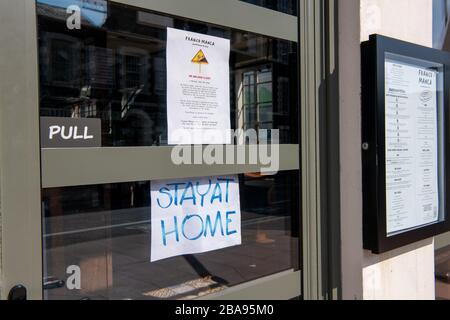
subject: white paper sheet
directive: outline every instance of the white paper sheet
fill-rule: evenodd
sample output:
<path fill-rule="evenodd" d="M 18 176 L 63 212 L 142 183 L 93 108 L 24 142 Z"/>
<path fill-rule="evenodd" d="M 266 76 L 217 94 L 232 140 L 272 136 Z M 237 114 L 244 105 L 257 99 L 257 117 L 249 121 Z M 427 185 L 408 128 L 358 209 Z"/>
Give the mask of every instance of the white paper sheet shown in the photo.
<path fill-rule="evenodd" d="M 211 144 L 231 144 L 230 127 L 230 105 L 229 72 L 230 40 L 171 28 L 167 28 L 167 103 L 168 145 Z"/>
<path fill-rule="evenodd" d="M 385 65 L 385 95 L 386 111 L 385 115 L 386 135 L 386 199 L 387 231 L 388 235 L 438 221 L 439 211 L 438 166 L 437 71 L 419 67 L 391 60 L 386 60 Z"/>
<path fill-rule="evenodd" d="M 184 179 L 169 181 L 155 181 L 151 183 L 151 262 L 171 257 L 187 254 L 201 253 L 216 250 L 241 244 L 241 217 L 238 176 L 227 176 L 225 177 L 211 177 Z"/>

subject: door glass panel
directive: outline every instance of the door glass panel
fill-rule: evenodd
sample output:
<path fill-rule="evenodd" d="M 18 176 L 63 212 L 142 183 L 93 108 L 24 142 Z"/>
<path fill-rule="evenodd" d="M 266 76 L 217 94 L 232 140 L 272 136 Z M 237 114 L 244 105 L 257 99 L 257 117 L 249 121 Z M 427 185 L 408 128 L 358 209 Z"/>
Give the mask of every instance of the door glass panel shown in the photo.
<path fill-rule="evenodd" d="M 297 66 L 297 43 L 153 12 L 108 1 L 80 2 L 86 4 L 81 13 L 81 30 L 67 29 L 66 0 L 37 0 L 40 89 L 40 117 L 91 118 L 101 119 L 102 147 L 167 146 L 166 69 L 166 28 L 171 27 L 231 39 L 230 76 L 231 128 L 236 129 L 279 129 L 281 144 L 299 144 L 299 120 Z M 299 171 L 285 171 L 272 176 L 248 173 L 239 176 L 242 234 L 242 245 L 200 254 L 182 256 L 151 262 L 151 181 L 117 183 L 42 189 L 43 242 L 44 246 L 44 298 L 50 299 L 189 299 L 221 291 L 240 284 L 284 271 L 300 269 L 299 245 L 300 213 Z"/>
<path fill-rule="evenodd" d="M 110 2 L 98 1 L 104 7 L 82 8 L 81 30 L 68 30 L 67 25 L 66 1 L 56 0 L 38 0 L 37 11 L 38 17 L 40 84 L 40 115 L 47 117 L 100 118 L 102 123 L 102 146 L 158 146 L 167 145 L 166 87 L 166 28 L 171 27 L 225 38 L 231 40 L 230 73 L 231 129 L 254 128 L 258 123 L 258 119 L 251 117 L 243 122 L 238 116 L 244 104 L 250 108 L 258 110 L 256 103 L 272 103 L 272 129 L 280 129 L 280 144 L 298 144 L 298 119 L 297 44 L 293 42 L 180 18 L 176 18 Z M 241 99 L 244 90 L 245 100 Z"/>
<path fill-rule="evenodd" d="M 298 171 L 280 173 L 274 176 L 264 177 L 257 174 L 248 174 L 239 176 L 242 222 L 242 245 L 202 254 L 180 256 L 150 263 L 151 217 L 150 182 L 141 182 L 44 189 L 42 197 L 44 216 L 44 294 L 46 299 L 186 299 L 221 291 L 239 284 L 283 271 L 299 269 L 299 202 Z M 81 278 L 81 289 L 70 289 L 70 271 L 79 267 Z"/>

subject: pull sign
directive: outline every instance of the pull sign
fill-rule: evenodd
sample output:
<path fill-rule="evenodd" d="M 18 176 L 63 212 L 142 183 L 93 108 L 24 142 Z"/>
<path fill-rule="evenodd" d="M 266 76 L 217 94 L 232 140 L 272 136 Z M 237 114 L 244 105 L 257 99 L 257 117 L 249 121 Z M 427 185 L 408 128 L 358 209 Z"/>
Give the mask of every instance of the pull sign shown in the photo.
<path fill-rule="evenodd" d="M 56 148 L 97 147 L 101 147 L 101 119 L 85 118 L 73 118 L 51 117 L 41 117 L 41 148 Z"/>

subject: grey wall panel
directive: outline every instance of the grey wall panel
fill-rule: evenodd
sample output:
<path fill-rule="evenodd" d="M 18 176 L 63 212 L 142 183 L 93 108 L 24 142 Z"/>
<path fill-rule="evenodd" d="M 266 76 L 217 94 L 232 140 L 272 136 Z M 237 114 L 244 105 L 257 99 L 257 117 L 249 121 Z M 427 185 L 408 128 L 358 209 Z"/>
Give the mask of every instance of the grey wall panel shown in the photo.
<path fill-rule="evenodd" d="M 10 288 L 17 284 L 22 284 L 28 289 L 28 299 L 40 299 L 42 295 L 42 260 L 41 237 L 40 183 L 38 93 L 38 70 L 35 2 L 30 0 L 1 0 L 0 5 L 0 19 L 1 23 L 0 34 L 0 135 L 1 192 L 2 228 L 2 298 L 6 298 Z"/>
<path fill-rule="evenodd" d="M 197 165 L 175 165 L 171 160 L 172 147 L 145 147 L 133 148 L 124 147 L 120 148 L 84 148 L 62 149 L 42 149 L 42 188 L 127 182 L 181 178 L 216 175 L 237 174 L 251 172 L 259 172 L 264 165 L 209 165 L 205 164 Z M 280 170 L 299 170 L 299 145 L 280 145 Z M 242 147 L 232 147 L 237 154 Z M 243 147 L 247 155 L 249 148 Z"/>
<path fill-rule="evenodd" d="M 249 299 L 254 300 L 287 300 L 296 298 L 301 296 L 301 271 L 297 271 L 295 272 L 291 270 L 249 282 L 239 286 L 214 294 L 204 297 L 209 300 L 247 300 Z"/>

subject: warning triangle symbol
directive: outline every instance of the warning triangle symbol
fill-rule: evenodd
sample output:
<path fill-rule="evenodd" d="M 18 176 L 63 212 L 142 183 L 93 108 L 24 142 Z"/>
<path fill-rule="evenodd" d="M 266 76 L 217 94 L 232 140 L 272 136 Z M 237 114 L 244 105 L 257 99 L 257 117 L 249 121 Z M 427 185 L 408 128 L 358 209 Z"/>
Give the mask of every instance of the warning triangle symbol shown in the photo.
<path fill-rule="evenodd" d="M 209 63 L 205 55 L 201 49 L 200 49 L 191 61 L 192 63 L 203 64 L 207 64 Z"/>

